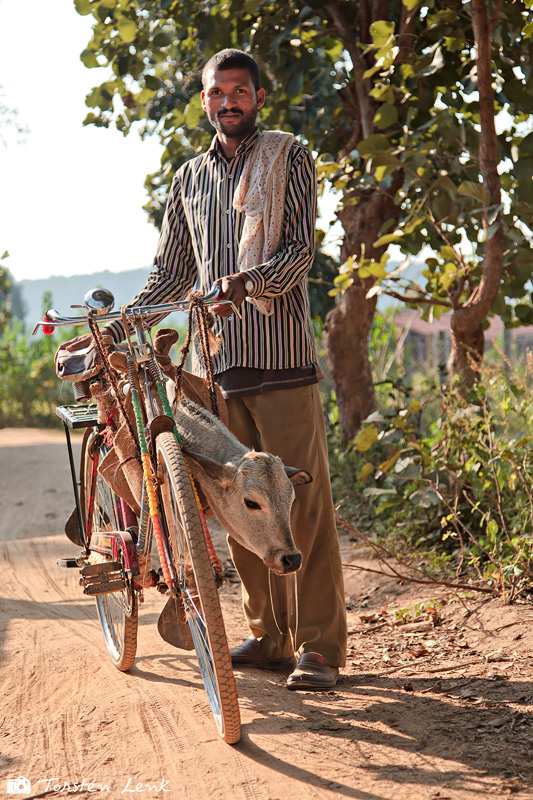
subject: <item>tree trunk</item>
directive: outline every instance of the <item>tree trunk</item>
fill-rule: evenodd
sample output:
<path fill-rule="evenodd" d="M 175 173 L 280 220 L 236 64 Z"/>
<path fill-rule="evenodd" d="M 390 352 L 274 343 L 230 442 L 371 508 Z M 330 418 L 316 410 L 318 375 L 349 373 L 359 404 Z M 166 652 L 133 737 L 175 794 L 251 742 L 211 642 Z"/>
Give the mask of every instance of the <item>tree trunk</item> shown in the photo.
<path fill-rule="evenodd" d="M 336 307 L 328 313 L 325 320 L 323 338 L 326 360 L 335 388 L 343 441 L 346 445 L 356 434 L 363 420 L 376 409 L 377 405 L 368 348 L 368 337 L 376 306 L 376 298 L 367 299 L 366 294 L 374 282 L 373 278 L 362 280 L 355 274 L 353 284 L 342 294 Z M 363 244 L 365 257 L 379 260 L 386 248 L 374 249 L 373 244 L 379 237 L 383 220 L 398 219 L 399 209 L 394 203 L 393 196 L 397 189 L 397 183 L 401 184 L 402 178 L 399 174 L 390 190 L 391 194 L 381 191 L 371 191 L 361 197 L 356 205 L 345 205 L 338 215 L 345 233 L 340 255 L 342 264 L 351 256 L 360 257 Z"/>
<path fill-rule="evenodd" d="M 489 23 L 487 7 L 484 0 L 472 0 L 471 9 L 478 79 L 480 126 L 479 149 L 479 165 L 484 188 L 488 195 L 483 220 L 485 236 L 483 272 L 480 283 L 462 306 L 458 295 L 451 323 L 451 355 L 448 363 L 450 376 L 460 375 L 463 389 L 468 389 L 478 380 L 484 351 L 483 321 L 489 313 L 499 289 L 503 272 L 503 249 L 505 237 L 501 210 L 496 217 L 497 228 L 489 234 L 488 207 L 494 208 L 501 204 L 501 185 L 498 170 L 498 142 L 495 128 L 494 93 L 492 86 L 491 51 L 491 34 L 496 17 Z"/>
<path fill-rule="evenodd" d="M 326 316 L 323 339 L 327 364 L 335 387 L 336 396 L 343 441 L 345 445 L 355 436 L 363 420 L 376 409 L 376 400 L 368 349 L 368 337 L 376 303 L 375 297 L 368 301 L 365 297 L 368 287 L 360 281 L 355 283 L 344 292 L 338 305 Z"/>
<path fill-rule="evenodd" d="M 448 374 L 452 377 L 460 374 L 463 390 L 472 387 L 479 379 L 484 351 L 484 328 L 481 324 L 477 326 L 469 326 L 463 330 L 457 331 L 452 328 L 451 347 L 448 363 Z"/>

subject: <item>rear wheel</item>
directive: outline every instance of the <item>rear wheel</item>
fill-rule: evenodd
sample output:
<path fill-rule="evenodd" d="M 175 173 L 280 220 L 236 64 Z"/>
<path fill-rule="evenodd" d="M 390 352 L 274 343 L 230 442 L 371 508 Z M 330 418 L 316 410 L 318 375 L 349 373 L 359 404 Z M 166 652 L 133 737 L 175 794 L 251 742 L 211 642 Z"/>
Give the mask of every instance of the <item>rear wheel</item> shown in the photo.
<path fill-rule="evenodd" d="M 101 439 L 100 435 L 88 430 L 85 435 L 82 448 L 81 477 L 81 489 L 80 496 L 85 524 L 89 516 L 89 512 L 92 506 L 90 533 L 125 529 L 120 508 L 120 499 L 110 488 L 98 472 L 94 473 L 94 465 L 98 465 L 109 450 Z M 113 664 L 121 671 L 129 670 L 134 663 L 137 646 L 138 610 L 137 596 L 132 584 L 127 584 L 125 590 L 95 596 L 98 614 L 106 646 Z M 97 563 L 112 560 L 111 556 L 92 552 L 91 563 Z"/>
<path fill-rule="evenodd" d="M 176 575 L 177 587 L 184 605 L 209 702 L 220 734 L 227 743 L 233 744 L 240 740 L 241 724 L 236 688 L 218 594 L 215 575 L 209 556 L 195 493 L 183 454 L 173 433 L 162 432 L 157 439 L 158 474 L 162 481 L 161 488 L 162 501 Z"/>

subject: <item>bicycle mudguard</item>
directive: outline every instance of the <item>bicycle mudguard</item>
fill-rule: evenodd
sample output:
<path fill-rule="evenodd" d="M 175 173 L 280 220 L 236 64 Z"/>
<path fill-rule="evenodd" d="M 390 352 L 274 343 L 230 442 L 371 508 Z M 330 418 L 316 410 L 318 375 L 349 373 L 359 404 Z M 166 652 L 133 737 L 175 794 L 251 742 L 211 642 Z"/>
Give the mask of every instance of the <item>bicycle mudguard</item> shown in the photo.
<path fill-rule="evenodd" d="M 168 600 L 159 617 L 157 627 L 160 635 L 166 642 L 177 648 L 189 651 L 194 649 L 194 644 L 190 628 L 186 618 L 185 609 L 181 597 L 172 595 Z"/>

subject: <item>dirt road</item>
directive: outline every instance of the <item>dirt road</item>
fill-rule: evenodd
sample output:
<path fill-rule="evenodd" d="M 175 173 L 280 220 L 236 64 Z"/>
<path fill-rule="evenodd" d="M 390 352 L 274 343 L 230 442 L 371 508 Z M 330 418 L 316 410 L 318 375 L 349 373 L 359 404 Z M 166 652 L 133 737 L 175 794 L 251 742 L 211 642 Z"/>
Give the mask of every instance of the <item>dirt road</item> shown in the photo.
<path fill-rule="evenodd" d="M 350 628 L 349 664 L 335 691 L 321 694 L 287 692 L 282 675 L 254 670 L 236 672 L 243 724 L 242 743 L 232 748 L 218 740 L 193 654 L 177 652 L 159 637 L 155 624 L 165 599 L 148 590 L 141 611 L 137 662 L 129 674 L 120 673 L 108 662 L 93 601 L 81 595 L 76 571 L 57 568 L 56 558 L 77 553 L 62 532 L 63 522 L 72 507 L 70 481 L 62 433 L 0 430 L 0 797 L 11 797 L 6 781 L 23 776 L 32 783 L 28 797 L 80 794 L 110 798 L 158 796 L 179 800 L 309 800 L 315 798 L 352 798 L 359 800 L 466 800 L 508 796 L 533 799 L 533 605 L 506 607 L 497 600 L 462 599 L 436 591 L 422 593 L 380 576 L 346 570 Z M 228 584 L 221 592 L 230 646 L 246 637 L 237 583 Z M 345 537 L 342 544 L 346 563 L 370 566 L 369 556 Z"/>

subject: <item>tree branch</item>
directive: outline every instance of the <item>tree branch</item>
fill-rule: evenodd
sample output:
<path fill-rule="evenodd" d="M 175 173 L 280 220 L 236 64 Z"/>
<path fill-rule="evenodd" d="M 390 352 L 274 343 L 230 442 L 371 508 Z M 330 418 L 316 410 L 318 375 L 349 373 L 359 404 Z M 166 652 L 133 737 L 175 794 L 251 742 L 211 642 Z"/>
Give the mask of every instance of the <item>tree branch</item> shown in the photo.
<path fill-rule="evenodd" d="M 483 227 L 485 234 L 484 259 L 483 273 L 478 286 L 462 307 L 456 311 L 452 320 L 452 329 L 461 341 L 461 332 L 471 331 L 475 326 L 479 326 L 488 313 L 499 289 L 503 270 L 503 256 L 504 234 L 501 210 L 497 216 L 498 228 L 488 238 L 488 206 L 497 206 L 501 204 L 501 184 L 498 172 L 498 143 L 495 126 L 494 98 L 491 51 L 492 43 L 485 0 L 471 0 L 471 11 L 476 53 L 476 64 L 478 81 L 480 125 L 479 144 L 479 165 L 484 187 L 489 195 L 483 217 Z"/>
<path fill-rule="evenodd" d="M 453 307 L 451 302 L 427 297 L 411 298 L 401 295 L 393 290 L 383 289 L 382 293 L 388 296 L 392 297 L 408 304 L 428 304 L 442 306 L 452 309 Z"/>
<path fill-rule="evenodd" d="M 414 30 L 416 19 L 416 14 L 418 7 L 408 10 L 405 4 L 402 3 L 401 17 L 397 39 L 398 48 L 398 52 L 394 61 L 395 64 L 401 64 L 407 61 L 410 55 L 412 48 L 412 44 L 414 37 Z"/>
<path fill-rule="evenodd" d="M 493 30 L 496 25 L 502 10 L 504 0 L 498 0 L 489 24 L 489 35 L 492 35 Z"/>
<path fill-rule="evenodd" d="M 357 45 L 354 31 L 342 11 L 339 4 L 330 1 L 324 7 L 323 11 L 331 20 L 337 28 L 338 35 L 351 58 L 353 65 L 353 84 L 359 107 L 360 120 L 364 138 L 368 137 L 374 131 L 373 119 L 375 113 L 370 93 L 372 87 L 371 82 L 363 77 L 367 68 L 360 50 Z"/>

